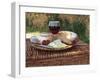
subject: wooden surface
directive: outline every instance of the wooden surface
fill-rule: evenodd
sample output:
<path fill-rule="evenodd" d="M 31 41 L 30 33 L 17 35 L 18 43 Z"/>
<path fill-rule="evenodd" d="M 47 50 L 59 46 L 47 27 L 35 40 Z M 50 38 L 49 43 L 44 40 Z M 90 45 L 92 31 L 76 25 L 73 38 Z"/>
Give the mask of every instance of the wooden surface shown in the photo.
<path fill-rule="evenodd" d="M 66 65 L 74 65 L 89 64 L 89 45 L 78 45 L 71 48 L 67 50 L 58 51 L 54 52 L 55 51 L 50 52 L 49 50 L 49 52 L 40 50 L 37 50 L 33 48 L 31 43 L 30 40 L 27 39 L 26 42 L 26 67 L 31 67 L 38 66 L 36 67 L 41 66 L 51 66 Z"/>

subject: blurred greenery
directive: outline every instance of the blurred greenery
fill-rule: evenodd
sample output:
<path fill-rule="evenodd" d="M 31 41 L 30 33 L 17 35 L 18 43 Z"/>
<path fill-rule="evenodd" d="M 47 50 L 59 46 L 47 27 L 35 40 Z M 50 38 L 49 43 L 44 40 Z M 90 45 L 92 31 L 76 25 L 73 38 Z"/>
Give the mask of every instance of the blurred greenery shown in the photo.
<path fill-rule="evenodd" d="M 86 32 L 86 26 L 85 28 L 86 24 L 81 22 L 77 20 L 77 22 L 76 20 L 73 24 L 74 28 L 73 26 L 73 32 L 76 32 L 78 35 L 80 39 L 87 43 L 89 43 L 89 36 L 85 34 Z"/>
<path fill-rule="evenodd" d="M 60 21 L 60 28 L 61 30 L 72 31 L 78 34 L 79 38 L 83 41 L 87 43 L 89 43 L 89 15 L 81 15 L 67 14 L 57 14 L 43 13 L 26 12 L 26 33 L 39 31 L 40 32 L 47 32 L 49 31 L 48 26 L 48 22 L 52 20 L 52 21 L 55 20 Z"/>

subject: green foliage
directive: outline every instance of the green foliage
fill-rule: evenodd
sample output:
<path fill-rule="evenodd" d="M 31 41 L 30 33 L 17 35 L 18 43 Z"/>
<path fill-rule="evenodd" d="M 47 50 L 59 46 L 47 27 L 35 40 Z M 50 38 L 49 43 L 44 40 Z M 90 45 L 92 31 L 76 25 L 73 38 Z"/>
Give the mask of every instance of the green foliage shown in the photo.
<path fill-rule="evenodd" d="M 42 32 L 48 32 L 49 30 L 47 26 L 42 27 L 40 28 L 27 26 L 26 29 L 26 33 L 31 32 L 37 32 L 35 31 Z"/>
<path fill-rule="evenodd" d="M 60 20 L 61 24 L 61 30 L 72 31 L 73 31 L 73 29 L 69 21 L 67 20 L 62 20 L 64 21 Z"/>
<path fill-rule="evenodd" d="M 49 21 L 53 21 L 57 20 L 58 22 L 59 18 L 58 19 L 59 14 L 49 14 L 50 16 L 48 20 Z"/>
<path fill-rule="evenodd" d="M 86 24 L 78 20 L 74 22 L 73 25 L 73 29 L 75 33 L 77 33 L 80 39 L 87 43 L 89 43 L 89 38 L 86 34 Z"/>

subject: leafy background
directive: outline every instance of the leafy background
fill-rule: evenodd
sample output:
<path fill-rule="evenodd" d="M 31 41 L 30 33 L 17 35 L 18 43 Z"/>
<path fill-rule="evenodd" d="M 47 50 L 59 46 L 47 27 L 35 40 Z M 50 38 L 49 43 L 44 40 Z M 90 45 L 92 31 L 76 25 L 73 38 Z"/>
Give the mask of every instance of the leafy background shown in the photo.
<path fill-rule="evenodd" d="M 51 20 L 56 20 L 60 21 L 60 26 L 61 30 L 65 30 L 72 31 L 78 34 L 79 38 L 86 43 L 90 44 L 89 43 L 89 26 L 90 28 L 89 24 L 90 20 L 89 21 L 90 17 L 89 15 L 82 15 L 68 14 L 58 14 L 44 13 L 38 13 L 30 12 L 26 12 L 25 17 L 26 15 L 26 34 L 28 33 L 40 31 L 38 32 L 47 32 L 49 31 L 48 26 L 48 22 Z"/>

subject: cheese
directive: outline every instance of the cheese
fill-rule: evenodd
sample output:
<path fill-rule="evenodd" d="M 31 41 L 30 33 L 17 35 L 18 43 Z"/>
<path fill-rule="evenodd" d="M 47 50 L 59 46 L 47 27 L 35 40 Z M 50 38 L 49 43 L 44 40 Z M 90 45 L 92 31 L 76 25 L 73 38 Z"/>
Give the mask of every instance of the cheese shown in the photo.
<path fill-rule="evenodd" d="M 47 45 L 50 47 L 55 48 L 63 48 L 67 46 L 66 44 L 62 43 L 60 39 L 56 39 L 58 40 L 55 40 Z"/>

